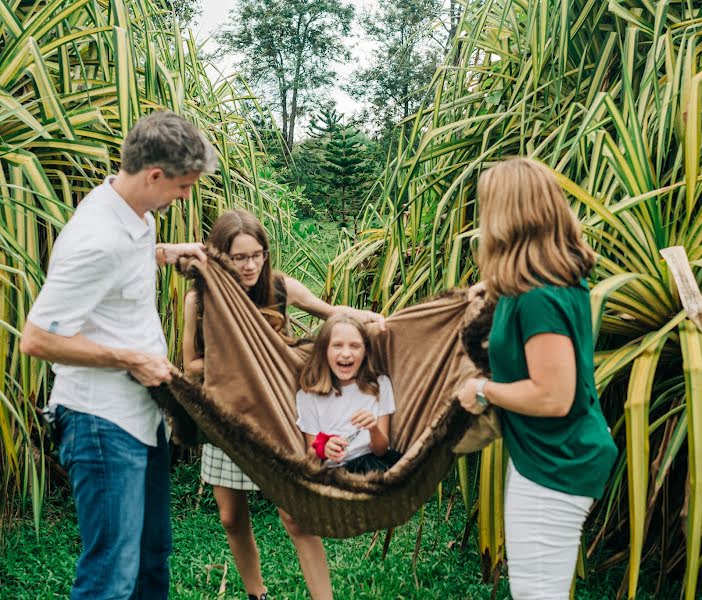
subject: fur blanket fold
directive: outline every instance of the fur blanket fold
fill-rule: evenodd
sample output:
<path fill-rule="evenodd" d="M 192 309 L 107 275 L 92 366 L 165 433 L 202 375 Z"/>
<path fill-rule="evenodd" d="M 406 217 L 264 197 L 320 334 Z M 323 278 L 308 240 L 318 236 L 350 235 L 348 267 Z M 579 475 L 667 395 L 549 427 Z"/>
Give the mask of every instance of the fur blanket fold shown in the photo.
<path fill-rule="evenodd" d="M 499 421 L 492 408 L 478 418 L 465 412 L 453 397 L 460 380 L 482 373 L 465 351 L 461 339 L 478 354 L 482 353 L 487 309 L 482 298 L 467 302 L 467 290 L 455 290 L 433 300 L 397 312 L 386 320 L 388 330 L 382 333 L 375 324 L 369 327 L 374 347 L 393 386 L 397 410 L 391 421 L 390 444 L 404 455 L 388 472 L 357 475 L 338 469 L 327 469 L 306 453 L 304 437 L 296 425 L 295 397 L 299 372 L 309 352 L 310 344 L 294 343 L 278 334 L 241 289 L 228 257 L 211 251 L 207 265 L 192 259 L 180 266 L 185 275 L 195 280 L 203 315 L 205 358 L 204 383 L 192 382 L 181 376 L 154 391 L 155 400 L 171 415 L 175 434 L 184 441 L 193 440 L 193 430 L 182 426 L 190 418 L 211 442 L 222 448 L 274 503 L 289 513 L 306 532 L 327 537 L 348 537 L 405 523 L 432 495 L 453 464 L 455 447 L 464 452 L 479 450 L 499 435 Z M 475 356 L 475 362 L 483 367 L 484 356 Z"/>

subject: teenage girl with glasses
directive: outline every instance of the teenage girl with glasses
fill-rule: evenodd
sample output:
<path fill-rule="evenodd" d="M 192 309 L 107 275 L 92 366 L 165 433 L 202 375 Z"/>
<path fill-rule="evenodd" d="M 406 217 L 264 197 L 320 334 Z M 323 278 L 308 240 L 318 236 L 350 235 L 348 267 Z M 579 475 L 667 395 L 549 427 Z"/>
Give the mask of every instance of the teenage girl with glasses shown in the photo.
<path fill-rule="evenodd" d="M 263 226 L 255 216 L 245 210 L 234 210 L 223 213 L 214 223 L 206 245 L 229 255 L 242 287 L 251 299 L 275 325 L 276 317 L 279 329 L 284 326 L 287 305 L 296 306 L 315 316 L 326 319 L 336 314 L 350 315 L 362 322 L 382 321 L 382 317 L 374 312 L 357 310 L 346 306 L 333 306 L 316 297 L 304 284 L 280 272 L 274 272 L 268 260 L 269 242 Z M 258 489 L 251 479 L 239 469 L 222 450 L 210 444 L 203 444 L 201 473 L 203 480 L 212 485 L 220 516 L 234 560 L 249 598 L 254 600 L 265 599 L 268 591 L 263 582 L 258 549 L 253 534 L 248 505 L 247 491 Z M 296 549 L 301 568 L 313 600 L 332 598 L 332 590 L 324 548 L 319 537 L 304 533 L 286 512 L 278 509 L 284 525 Z M 183 351 L 185 373 L 190 378 L 202 376 L 204 369 L 204 350 L 195 290 L 191 290 L 185 297 L 185 311 Z"/>

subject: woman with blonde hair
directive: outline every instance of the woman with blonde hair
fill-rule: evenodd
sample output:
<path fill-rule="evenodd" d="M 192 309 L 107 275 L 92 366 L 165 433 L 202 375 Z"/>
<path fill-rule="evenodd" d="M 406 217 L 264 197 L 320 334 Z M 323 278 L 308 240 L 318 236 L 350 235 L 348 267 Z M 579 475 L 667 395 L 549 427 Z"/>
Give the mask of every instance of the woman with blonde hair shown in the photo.
<path fill-rule="evenodd" d="M 594 357 L 589 292 L 585 277 L 594 264 L 595 254 L 582 238 L 580 226 L 552 172 L 535 161 L 518 157 L 498 164 L 481 175 L 478 186 L 480 238 L 478 260 L 482 282 L 489 296 L 498 300 L 488 343 L 492 379 L 467 379 L 457 393 L 464 408 L 477 415 L 492 403 L 500 411 L 505 444 L 509 453 L 505 490 L 505 528 L 510 589 L 515 600 L 567 600 L 575 569 L 583 523 L 595 498 L 600 498 L 617 453 L 601 410 L 594 381 Z"/>
<path fill-rule="evenodd" d="M 269 260 L 269 243 L 264 227 L 254 215 L 244 210 L 231 210 L 220 215 L 214 223 L 207 241 L 207 246 L 228 255 L 242 287 L 256 306 L 264 313 L 271 324 L 279 330 L 284 328 L 287 305 L 293 305 L 325 320 L 333 315 L 349 315 L 363 322 L 383 322 L 383 318 L 374 312 L 355 309 L 347 306 L 333 306 L 316 297 L 307 287 L 295 279 L 273 270 Z M 250 600 L 266 600 L 267 589 L 263 582 L 259 553 L 253 534 L 248 505 L 247 491 L 259 490 L 252 480 L 219 448 L 210 444 L 203 444 L 201 473 L 203 480 L 212 485 L 222 524 L 237 567 Z M 282 521 L 295 547 L 312 600 L 328 600 L 332 598 L 332 588 L 324 548 L 320 538 L 302 531 L 288 514 L 279 509 Z M 185 297 L 183 347 L 184 369 L 189 378 L 201 376 L 204 371 L 204 346 L 196 292 L 192 289 Z M 236 348 L 232 348 L 232 360 L 236 360 Z"/>

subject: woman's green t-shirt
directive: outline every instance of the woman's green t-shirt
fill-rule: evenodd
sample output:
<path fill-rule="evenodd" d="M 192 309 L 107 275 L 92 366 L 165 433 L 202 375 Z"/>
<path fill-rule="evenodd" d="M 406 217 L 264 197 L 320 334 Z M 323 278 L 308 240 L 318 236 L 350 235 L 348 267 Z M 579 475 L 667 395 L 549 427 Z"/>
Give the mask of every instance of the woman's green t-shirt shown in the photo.
<path fill-rule="evenodd" d="M 577 372 L 575 398 L 570 412 L 565 417 L 532 417 L 506 410 L 500 411 L 505 442 L 516 469 L 523 476 L 542 486 L 570 494 L 598 498 L 602 496 L 603 489 L 617 455 L 617 450 L 601 410 L 594 381 L 593 346 L 589 292 L 586 282 L 582 281 L 580 285 L 571 287 L 543 286 L 514 297 L 503 296 L 498 300 L 489 339 L 489 355 L 493 381 L 500 383 L 509 383 L 529 378 L 524 346 L 529 339 L 536 334 L 553 333 L 568 336 L 574 345 Z"/>

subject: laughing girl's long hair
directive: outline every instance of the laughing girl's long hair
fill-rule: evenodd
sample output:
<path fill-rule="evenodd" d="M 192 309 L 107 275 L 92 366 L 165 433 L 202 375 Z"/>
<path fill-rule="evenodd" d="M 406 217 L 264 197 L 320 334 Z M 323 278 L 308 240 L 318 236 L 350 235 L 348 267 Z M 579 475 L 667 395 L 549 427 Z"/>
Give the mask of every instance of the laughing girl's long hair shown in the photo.
<path fill-rule="evenodd" d="M 341 395 L 341 384 L 335 377 L 328 363 L 327 352 L 331 339 L 332 331 L 335 325 L 343 323 L 352 325 L 360 333 L 365 349 L 365 356 L 356 377 L 356 383 L 362 392 L 378 397 L 379 391 L 378 377 L 380 373 L 367 330 L 361 322 L 347 315 L 340 314 L 331 316 L 322 326 L 315 339 L 310 357 L 302 369 L 300 376 L 300 386 L 303 391 L 326 396 L 334 389 L 337 395 Z"/>

